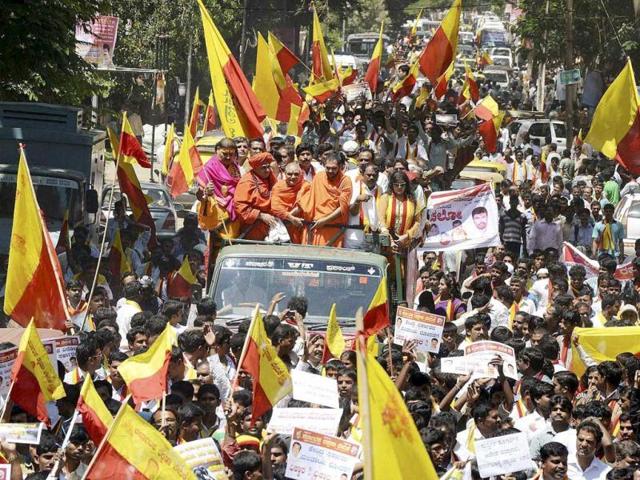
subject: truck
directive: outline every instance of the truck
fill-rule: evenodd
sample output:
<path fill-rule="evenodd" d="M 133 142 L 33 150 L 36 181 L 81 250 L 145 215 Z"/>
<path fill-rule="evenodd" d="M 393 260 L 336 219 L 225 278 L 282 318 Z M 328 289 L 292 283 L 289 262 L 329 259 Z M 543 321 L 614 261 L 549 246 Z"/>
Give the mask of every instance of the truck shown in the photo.
<path fill-rule="evenodd" d="M 338 322 L 345 332 L 354 333 L 356 312 L 360 308 L 366 311 L 381 282 L 386 280 L 387 260 L 384 256 L 373 253 L 340 248 L 307 246 L 303 245 L 236 244 L 222 248 L 217 256 L 208 295 L 215 300 L 218 310 L 218 319 L 232 329 L 236 329 L 241 322 L 251 317 L 256 305 L 265 311 L 275 293 L 284 293 L 283 308 L 289 298 L 298 295 L 305 296 L 309 304 L 305 324 L 308 329 L 314 331 L 325 331 L 331 306 L 335 302 Z"/>
<path fill-rule="evenodd" d="M 77 225 L 91 225 L 97 220 L 98 204 L 98 193 L 102 188 L 104 179 L 106 135 L 104 131 L 82 129 L 82 109 L 68 106 L 23 102 L 0 102 L 0 259 L 7 260 L 11 235 L 16 188 L 16 179 L 19 156 L 19 143 L 23 144 L 38 202 L 54 245 L 56 245 L 65 216 L 67 214 L 70 232 Z M 0 278 L 0 285 L 4 285 L 4 278 Z"/>

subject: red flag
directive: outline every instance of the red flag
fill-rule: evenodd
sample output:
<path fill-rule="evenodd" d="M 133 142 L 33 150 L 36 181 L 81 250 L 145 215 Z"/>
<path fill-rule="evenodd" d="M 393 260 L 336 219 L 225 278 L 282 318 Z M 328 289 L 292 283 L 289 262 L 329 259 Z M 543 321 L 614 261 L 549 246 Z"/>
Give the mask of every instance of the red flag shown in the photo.
<path fill-rule="evenodd" d="M 151 168 L 151 164 L 133 131 L 128 121 L 126 112 L 124 112 L 123 121 L 120 138 L 119 145 L 120 150 L 119 151 L 121 162 L 124 157 L 131 157 L 135 159 L 139 165 L 145 168 Z"/>

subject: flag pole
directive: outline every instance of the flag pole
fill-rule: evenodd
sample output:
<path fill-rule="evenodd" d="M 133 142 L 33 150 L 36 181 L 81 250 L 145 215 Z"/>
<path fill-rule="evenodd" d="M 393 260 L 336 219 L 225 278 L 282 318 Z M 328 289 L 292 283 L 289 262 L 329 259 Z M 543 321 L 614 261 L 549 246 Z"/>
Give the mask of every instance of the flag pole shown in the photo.
<path fill-rule="evenodd" d="M 243 363 L 247 350 L 250 339 L 250 332 L 252 332 L 259 310 L 259 304 L 256 304 L 253 316 L 248 332 L 249 334 L 246 336 L 240 358 L 237 364 L 237 368 L 236 375 L 234 379 L 233 387 L 236 388 L 238 385 L 238 379 L 240 371 L 240 368 Z"/>
<path fill-rule="evenodd" d="M 4 422 L 5 420 L 4 419 L 9 403 L 12 403 L 11 398 L 12 389 L 13 389 L 16 380 L 12 380 L 8 391 L 2 411 L 0 415 L 0 423 Z"/>
<path fill-rule="evenodd" d="M 369 390 L 366 365 L 367 348 L 365 338 L 361 333 L 356 333 L 356 349 L 358 380 L 358 389 L 359 407 L 361 419 L 362 437 L 362 444 L 364 451 L 364 479 L 374 479 L 372 456 L 372 446 L 371 415 L 369 404 Z M 356 332 L 362 332 L 364 328 L 363 310 L 361 306 L 356 313 Z"/>
<path fill-rule="evenodd" d="M 74 411 L 74 414 L 69 425 L 62 444 L 61 445 L 58 450 L 59 453 L 62 454 L 66 448 L 70 440 L 71 433 L 79 415 L 77 407 Z M 54 465 L 54 466 L 49 473 L 46 480 L 55 480 L 58 476 L 56 473 L 60 467 L 61 458 L 59 456 Z"/>
<path fill-rule="evenodd" d="M 96 449 L 90 462 L 81 480 L 86 480 L 87 476 L 90 472 L 93 465 L 98 457 L 101 450 L 104 446 L 108 439 L 110 435 L 112 430 L 121 416 L 122 416 L 128 404 L 131 394 L 128 394 L 122 403 L 120 409 L 119 409 L 107 431 L 101 441 L 99 445 Z"/>

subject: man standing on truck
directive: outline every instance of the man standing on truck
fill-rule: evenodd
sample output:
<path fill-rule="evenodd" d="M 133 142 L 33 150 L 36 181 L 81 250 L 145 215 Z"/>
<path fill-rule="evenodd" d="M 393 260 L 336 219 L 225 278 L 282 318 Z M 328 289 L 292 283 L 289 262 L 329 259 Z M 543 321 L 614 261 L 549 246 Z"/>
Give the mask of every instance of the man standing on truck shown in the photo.
<path fill-rule="evenodd" d="M 300 199 L 300 204 L 305 220 L 312 223 L 305 232 L 303 243 L 313 245 L 325 245 L 342 247 L 345 228 L 348 221 L 349 208 L 352 192 L 352 182 L 343 172 L 344 163 L 335 152 L 331 151 L 326 153 L 325 171 L 317 174 L 312 181 L 310 191 Z"/>
<path fill-rule="evenodd" d="M 302 170 L 299 164 L 295 162 L 287 164 L 285 168 L 285 179 L 277 182 L 272 191 L 271 206 L 271 210 L 272 214 L 286 222 L 287 229 L 292 243 L 300 244 L 302 242 L 303 226 L 302 212 L 297 203 L 298 199 L 302 196 L 310 189 L 310 183 L 304 180 Z"/>

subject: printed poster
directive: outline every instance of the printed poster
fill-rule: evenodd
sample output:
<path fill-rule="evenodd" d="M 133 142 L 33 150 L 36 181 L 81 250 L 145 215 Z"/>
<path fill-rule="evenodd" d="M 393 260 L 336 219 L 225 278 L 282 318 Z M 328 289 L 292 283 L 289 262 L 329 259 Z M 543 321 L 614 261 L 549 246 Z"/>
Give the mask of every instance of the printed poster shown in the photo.
<path fill-rule="evenodd" d="M 445 320 L 445 317 L 415 310 L 400 306 L 397 309 L 394 339 L 394 344 L 403 345 L 408 340 L 417 340 L 416 350 L 420 352 L 425 352 L 438 353 L 440 346 Z"/>
<path fill-rule="evenodd" d="M 86 62 L 100 66 L 109 66 L 113 65 L 113 56 L 117 38 L 119 17 L 100 15 L 90 22 L 82 23 L 77 24 L 75 33 L 76 43 L 76 53 L 86 61 Z"/>

